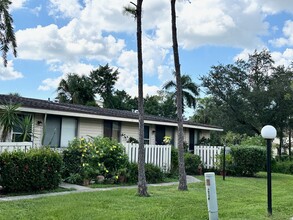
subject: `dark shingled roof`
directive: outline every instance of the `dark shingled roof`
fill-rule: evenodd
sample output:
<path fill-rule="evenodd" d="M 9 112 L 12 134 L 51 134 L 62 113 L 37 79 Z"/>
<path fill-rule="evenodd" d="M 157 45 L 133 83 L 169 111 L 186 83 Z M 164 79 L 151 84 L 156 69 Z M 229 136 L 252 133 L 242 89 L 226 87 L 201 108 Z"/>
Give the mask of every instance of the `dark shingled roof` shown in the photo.
<path fill-rule="evenodd" d="M 90 114 L 116 117 L 134 119 L 138 119 L 138 113 L 124 110 L 111 109 L 95 107 L 63 103 L 59 103 L 51 101 L 29 98 L 22 97 L 11 95 L 0 95 L 0 104 L 6 104 L 10 103 L 15 104 L 19 104 L 23 107 L 33 108 L 38 109 L 61 111 Z M 171 119 L 163 117 L 151 115 L 145 115 L 145 120 L 176 123 L 176 120 Z M 221 127 L 210 125 L 195 123 L 187 121 L 184 121 L 184 124 L 188 125 L 201 126 L 209 128 L 223 129 Z"/>

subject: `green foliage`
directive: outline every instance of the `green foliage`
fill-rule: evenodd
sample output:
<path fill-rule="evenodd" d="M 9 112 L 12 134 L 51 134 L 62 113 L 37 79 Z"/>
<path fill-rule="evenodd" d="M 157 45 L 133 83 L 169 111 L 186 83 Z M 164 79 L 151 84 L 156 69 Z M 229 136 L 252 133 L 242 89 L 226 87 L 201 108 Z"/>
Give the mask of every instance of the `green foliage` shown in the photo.
<path fill-rule="evenodd" d="M 185 162 L 185 166 L 186 174 L 191 175 L 197 175 L 199 174 L 198 170 L 199 166 L 201 163 L 200 156 L 189 153 L 185 153 L 184 158 Z"/>
<path fill-rule="evenodd" d="M 107 64 L 105 66 L 101 66 L 101 65 L 95 70 L 91 71 L 90 76 L 91 81 L 93 82 L 94 87 L 94 92 L 99 94 L 102 98 L 103 100 L 103 104 L 105 108 L 112 108 L 114 107 L 111 101 L 111 99 L 113 95 L 114 90 L 114 86 L 118 78 L 118 73 L 119 75 L 118 69 L 115 70 L 112 68 Z"/>
<path fill-rule="evenodd" d="M 200 157 L 197 155 L 196 155 L 189 153 L 185 153 L 184 155 L 185 169 L 187 174 L 194 175 L 198 174 L 198 169 L 201 162 Z M 176 175 L 178 174 L 178 149 L 173 147 L 171 149 L 171 174 Z"/>
<path fill-rule="evenodd" d="M 10 46 L 12 47 L 12 51 L 14 56 L 16 57 L 17 53 L 16 49 L 17 45 L 14 31 L 12 14 L 11 16 L 10 12 L 9 7 L 12 2 L 8 0 L 1 0 L 0 3 L 0 18 L 1 16 L 0 25 L 0 46 L 2 53 L 3 62 L 5 67 L 7 66 L 7 55 Z"/>
<path fill-rule="evenodd" d="M 174 175 L 178 174 L 178 149 L 172 146 L 171 151 L 171 173 L 175 174 Z"/>
<path fill-rule="evenodd" d="M 265 147 L 266 145 L 266 140 L 260 135 L 257 135 L 253 136 L 245 136 L 241 141 L 241 145 L 248 146 L 260 146 Z"/>
<path fill-rule="evenodd" d="M 19 123 L 18 112 L 18 110 L 17 109 L 21 106 L 17 104 L 12 104 L 8 103 L 10 104 L 4 104 L 3 108 L 1 109 L 0 110 L 0 125 L 2 128 L 1 141 L 4 142 L 5 142 L 7 137 L 9 133 L 13 128 L 13 127 Z"/>
<path fill-rule="evenodd" d="M 279 173 L 289 174 L 293 174 L 293 161 L 276 161 L 272 163 L 272 172 Z"/>
<path fill-rule="evenodd" d="M 227 163 L 227 170 L 229 170 L 233 173 L 238 176 L 253 176 L 258 172 L 264 170 L 266 162 L 266 149 L 255 146 L 239 146 L 231 148 L 232 164 Z"/>
<path fill-rule="evenodd" d="M 87 140 L 83 138 L 78 139 L 74 139 L 70 144 L 68 148 L 63 153 L 63 157 L 64 165 L 62 175 L 65 180 L 69 182 L 81 183 L 83 179 L 95 179 L 99 175 L 103 175 L 107 178 L 112 178 L 117 176 L 120 170 L 126 167 L 128 161 L 128 157 L 124 152 L 124 147 L 116 141 L 105 138 L 95 137 Z"/>
<path fill-rule="evenodd" d="M 57 100 L 58 98 L 59 102 L 85 105 L 95 104 L 95 95 L 94 86 L 90 78 L 86 76 L 79 76 L 78 74 L 74 73 L 69 73 L 66 78 L 61 80 L 58 86 L 57 91 Z"/>
<path fill-rule="evenodd" d="M 164 175 L 160 168 L 152 164 L 145 164 L 145 169 L 146 181 L 149 183 L 156 183 L 161 182 L 163 181 Z M 127 170 L 128 170 L 127 174 L 126 175 L 127 182 L 132 183 L 137 183 L 138 171 L 138 165 L 135 163 L 129 163 Z"/>
<path fill-rule="evenodd" d="M 60 172 L 62 164 L 62 158 L 58 153 L 54 152 L 48 148 L 42 148 L 38 149 L 32 149 L 25 153 L 20 151 L 12 152 L 5 152 L 0 155 L 0 176 L 1 174 L 0 185 L 8 192 L 19 192 L 32 191 L 45 190 L 57 188 L 61 180 Z"/>
<path fill-rule="evenodd" d="M 287 68 L 283 66 L 274 67 L 272 57 L 269 51 L 263 50 L 259 52 L 257 51 L 249 55 L 249 60 L 238 60 L 233 64 L 213 66 L 209 74 L 201 78 L 204 86 L 213 99 L 217 107 L 218 111 L 219 124 L 226 130 L 230 130 L 237 133 L 245 133 L 251 136 L 255 134 L 259 134 L 263 125 L 269 122 L 276 127 L 279 134 L 283 128 L 288 128 L 288 116 L 292 115 L 293 103 L 293 91 L 292 86 L 293 74 L 292 67 Z"/>

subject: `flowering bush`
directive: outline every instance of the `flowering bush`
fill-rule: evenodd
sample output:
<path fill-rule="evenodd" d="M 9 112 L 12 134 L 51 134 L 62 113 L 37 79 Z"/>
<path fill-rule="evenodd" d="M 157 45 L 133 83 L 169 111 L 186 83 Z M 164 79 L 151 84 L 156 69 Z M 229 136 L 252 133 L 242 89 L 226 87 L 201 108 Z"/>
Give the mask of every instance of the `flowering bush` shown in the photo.
<path fill-rule="evenodd" d="M 96 138 L 85 139 L 83 138 L 78 139 L 74 139 L 69 145 L 68 149 L 64 151 L 63 155 L 64 165 L 63 173 L 63 177 L 66 181 L 78 183 L 81 183 L 83 179 L 96 179 L 97 175 L 102 175 L 109 178 L 114 178 L 118 179 L 118 174 L 119 170 L 125 167 L 128 160 L 127 156 L 124 152 L 124 147 L 116 141 L 105 138 L 96 137 Z"/>

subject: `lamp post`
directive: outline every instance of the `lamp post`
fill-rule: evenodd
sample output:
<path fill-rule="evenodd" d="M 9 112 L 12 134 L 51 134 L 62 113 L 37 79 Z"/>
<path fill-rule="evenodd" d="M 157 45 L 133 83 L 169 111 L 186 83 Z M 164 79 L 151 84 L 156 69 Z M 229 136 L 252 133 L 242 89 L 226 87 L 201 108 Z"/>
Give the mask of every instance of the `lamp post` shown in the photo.
<path fill-rule="evenodd" d="M 271 155 L 272 141 L 276 136 L 276 130 L 273 126 L 269 125 L 267 125 L 262 128 L 261 133 L 262 137 L 267 140 L 267 202 L 268 208 L 267 208 L 269 216 L 270 215 L 272 215 L 272 194 L 271 175 Z"/>

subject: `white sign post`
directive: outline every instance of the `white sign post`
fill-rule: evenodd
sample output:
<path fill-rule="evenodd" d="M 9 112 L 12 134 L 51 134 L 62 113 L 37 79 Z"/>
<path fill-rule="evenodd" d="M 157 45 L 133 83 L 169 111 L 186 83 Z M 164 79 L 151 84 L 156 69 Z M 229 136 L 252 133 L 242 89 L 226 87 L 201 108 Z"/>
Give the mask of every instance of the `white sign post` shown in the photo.
<path fill-rule="evenodd" d="M 209 173 L 205 173 L 205 179 L 206 191 L 207 203 L 209 215 L 209 220 L 218 220 L 218 208 L 217 199 L 216 188 L 215 177 L 215 173 L 211 172 L 207 172 Z"/>

